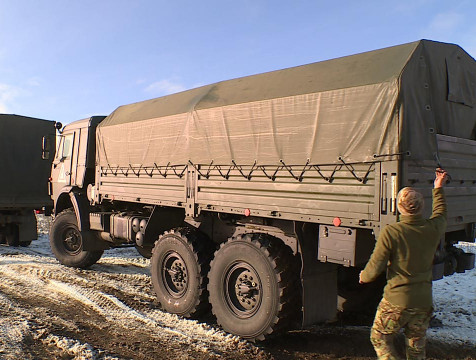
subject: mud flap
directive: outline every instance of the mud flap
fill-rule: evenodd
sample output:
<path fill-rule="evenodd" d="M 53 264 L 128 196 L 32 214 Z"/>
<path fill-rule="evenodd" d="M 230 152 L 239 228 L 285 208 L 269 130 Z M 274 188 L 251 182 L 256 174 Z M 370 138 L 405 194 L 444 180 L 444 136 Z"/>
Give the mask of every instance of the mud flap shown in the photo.
<path fill-rule="evenodd" d="M 153 244 L 164 231 L 177 227 L 182 226 L 185 218 L 185 214 L 184 209 L 180 208 L 166 208 L 158 206 L 155 206 L 151 215 L 150 216 L 145 229 L 145 237 L 144 244 Z"/>
<path fill-rule="evenodd" d="M 70 191 L 69 195 L 76 215 L 78 227 L 80 231 L 86 231 L 90 229 L 89 214 L 89 202 L 86 196 Z"/>
<path fill-rule="evenodd" d="M 329 263 L 323 263 L 317 260 L 318 246 L 318 226 L 314 224 L 304 223 L 295 223 L 295 230 L 299 240 L 302 263 L 301 275 L 303 313 L 302 324 L 303 327 L 317 323 L 335 319 L 337 314 L 337 302 L 338 298 L 337 279 L 337 265 Z"/>

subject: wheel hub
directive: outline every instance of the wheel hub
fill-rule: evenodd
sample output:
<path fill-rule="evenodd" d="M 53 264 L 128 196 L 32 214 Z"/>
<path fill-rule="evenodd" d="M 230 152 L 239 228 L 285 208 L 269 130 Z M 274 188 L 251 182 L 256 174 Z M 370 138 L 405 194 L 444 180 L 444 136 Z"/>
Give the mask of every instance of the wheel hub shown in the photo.
<path fill-rule="evenodd" d="M 233 312 L 240 318 L 245 318 L 250 317 L 258 310 L 261 303 L 262 294 L 261 287 L 261 283 L 259 277 L 256 272 L 250 264 L 244 262 L 240 262 L 231 267 L 226 273 L 225 281 L 226 297 L 228 305 Z"/>
<path fill-rule="evenodd" d="M 82 243 L 81 236 L 75 229 L 67 229 L 64 234 L 64 238 L 63 243 L 64 241 L 65 250 L 71 253 L 76 253 L 80 251 Z"/>
<path fill-rule="evenodd" d="M 177 298 L 183 295 L 187 289 L 188 285 L 188 272 L 184 261 L 179 254 L 175 252 L 170 252 L 165 258 L 163 262 L 162 274 L 163 278 L 163 282 L 167 290 L 170 295 Z"/>

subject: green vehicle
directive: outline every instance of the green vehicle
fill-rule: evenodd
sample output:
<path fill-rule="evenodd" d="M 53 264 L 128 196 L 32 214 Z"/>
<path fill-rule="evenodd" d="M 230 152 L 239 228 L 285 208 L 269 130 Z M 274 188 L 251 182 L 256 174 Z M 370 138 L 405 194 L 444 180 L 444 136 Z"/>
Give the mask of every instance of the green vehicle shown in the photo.
<path fill-rule="evenodd" d="M 312 64 L 221 82 L 155 99 L 120 107 L 107 117 L 93 117 L 65 126 L 51 172 L 55 218 L 50 235 L 51 247 L 58 260 L 68 266 L 87 267 L 99 260 L 105 248 L 135 245 L 140 253 L 151 258 L 151 277 L 158 301 L 164 310 L 187 317 L 197 318 L 211 310 L 224 330 L 245 338 L 261 340 L 270 334 L 298 325 L 303 326 L 335 318 L 338 308 L 347 309 L 369 296 L 357 284 L 357 273 L 367 262 L 382 226 L 397 221 L 396 196 L 400 187 L 415 186 L 426 196 L 425 216 L 430 214 L 432 184 L 436 166 L 444 167 L 452 177 L 446 189 L 449 211 L 447 232 L 435 257 L 435 278 L 474 267 L 474 255 L 461 252 L 452 245 L 461 240 L 475 241 L 476 210 L 476 61 L 457 45 L 422 40 L 416 42 Z"/>
<path fill-rule="evenodd" d="M 48 185 L 52 161 L 47 155 L 47 150 L 42 154 L 42 143 L 47 149 L 55 140 L 55 123 L 51 121 L 10 114 L 0 114 L 0 150 L 2 154 L 0 165 L 3 175 L 0 179 L 0 242 L 12 246 L 29 246 L 33 240 L 37 239 L 37 225 L 35 212 L 42 212 L 51 213 L 53 202 L 50 196 Z M 54 144 L 52 150 L 51 159 L 54 153 Z"/>

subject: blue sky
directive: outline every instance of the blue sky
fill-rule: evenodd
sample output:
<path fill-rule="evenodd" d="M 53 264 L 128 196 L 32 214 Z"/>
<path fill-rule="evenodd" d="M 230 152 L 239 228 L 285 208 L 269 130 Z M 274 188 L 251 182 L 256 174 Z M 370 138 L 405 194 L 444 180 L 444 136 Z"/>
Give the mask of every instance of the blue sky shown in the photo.
<path fill-rule="evenodd" d="M 328 1 L 203 0 L 199 1 L 176 0 L 0 0 L 0 111 L 60 121 L 65 123 L 92 115 L 107 115 L 119 106 L 219 81 L 338 57 L 418 40 L 423 38 L 458 44 L 476 58 L 476 1 L 421 0 L 373 1 L 338 0 Z"/>

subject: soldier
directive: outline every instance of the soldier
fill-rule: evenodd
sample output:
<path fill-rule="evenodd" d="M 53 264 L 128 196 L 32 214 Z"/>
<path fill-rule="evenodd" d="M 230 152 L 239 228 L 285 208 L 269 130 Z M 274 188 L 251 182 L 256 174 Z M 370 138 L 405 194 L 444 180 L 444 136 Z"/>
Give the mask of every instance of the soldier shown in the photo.
<path fill-rule="evenodd" d="M 404 329 L 407 359 L 425 359 L 426 332 L 433 311 L 432 304 L 432 263 L 435 252 L 446 227 L 446 203 L 443 188 L 447 175 L 446 171 L 437 168 L 433 192 L 433 210 L 430 219 L 424 219 L 421 214 L 424 206 L 423 196 L 413 188 L 404 188 L 398 193 L 397 204 L 400 215 L 400 221 L 394 224 L 388 225 L 381 231 L 372 255 L 364 269 L 360 274 L 359 280 L 361 284 L 374 281 L 383 271 L 387 269 L 387 285 L 385 286 L 383 298 L 379 304 L 371 331 L 371 341 L 379 359 L 398 359 L 393 343 L 394 337 L 402 328 Z"/>

